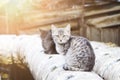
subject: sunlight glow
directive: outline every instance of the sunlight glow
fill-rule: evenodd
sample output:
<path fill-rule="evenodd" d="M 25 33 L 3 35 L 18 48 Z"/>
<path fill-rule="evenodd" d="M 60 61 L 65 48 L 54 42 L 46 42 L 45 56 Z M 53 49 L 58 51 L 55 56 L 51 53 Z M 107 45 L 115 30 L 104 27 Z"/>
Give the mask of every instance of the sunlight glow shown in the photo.
<path fill-rule="evenodd" d="M 0 0 L 0 8 L 3 7 L 7 9 L 8 9 L 8 13 L 9 12 L 9 8 L 13 13 L 13 11 L 16 12 L 17 10 L 21 10 L 22 11 L 27 8 L 27 7 L 29 4 L 29 0 Z"/>
<path fill-rule="evenodd" d="M 10 1 L 8 0 L 0 0 L 0 7 L 1 7 Z"/>
<path fill-rule="evenodd" d="M 30 8 L 31 10 L 31 5 L 29 4 L 30 0 L 0 0 L 0 6 L 1 14 L 3 11 L 5 18 L 5 24 L 6 28 L 5 26 L 6 30 L 6 33 L 10 33 L 10 28 L 12 28 L 11 31 L 12 29 L 11 34 L 13 30 L 14 32 L 15 30 L 16 25 L 17 27 L 17 23 L 19 23 L 19 22 L 22 18 L 22 13 L 26 12 L 24 11 L 29 11 Z"/>

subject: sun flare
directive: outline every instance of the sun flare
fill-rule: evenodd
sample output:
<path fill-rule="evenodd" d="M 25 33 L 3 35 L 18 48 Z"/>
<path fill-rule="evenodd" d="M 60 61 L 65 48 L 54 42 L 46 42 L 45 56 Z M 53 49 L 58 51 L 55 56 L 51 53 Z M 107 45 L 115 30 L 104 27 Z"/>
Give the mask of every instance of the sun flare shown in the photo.
<path fill-rule="evenodd" d="M 27 8 L 29 4 L 29 0 L 0 0 L 0 8 L 4 8 L 7 9 L 7 13 L 8 12 L 12 11 L 10 12 L 15 12 L 19 10 L 22 11 Z"/>
<path fill-rule="evenodd" d="M 5 32 L 8 33 L 10 32 L 9 29 L 11 29 L 11 32 L 15 30 L 17 30 L 15 28 L 19 23 L 21 21 L 22 17 L 23 14 L 21 13 L 24 13 L 26 11 L 30 11 L 31 7 L 30 0 L 0 0 L 0 19 L 2 15 L 3 18 L 4 16 L 4 20 L 2 19 L 3 22 L 0 22 L 1 25 L 2 23 L 2 27 L 3 25 L 6 30 Z"/>

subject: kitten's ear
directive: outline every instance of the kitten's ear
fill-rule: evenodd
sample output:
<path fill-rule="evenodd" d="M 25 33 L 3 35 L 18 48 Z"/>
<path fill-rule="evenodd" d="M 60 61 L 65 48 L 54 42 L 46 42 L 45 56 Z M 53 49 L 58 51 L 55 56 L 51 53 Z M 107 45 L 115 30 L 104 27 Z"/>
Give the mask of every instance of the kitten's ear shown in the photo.
<path fill-rule="evenodd" d="M 51 26 L 51 30 L 54 31 L 56 30 L 56 26 L 52 24 Z"/>
<path fill-rule="evenodd" d="M 40 34 L 44 34 L 48 32 L 45 30 L 39 29 Z"/>
<path fill-rule="evenodd" d="M 66 30 L 70 31 L 71 27 L 71 25 L 69 23 L 66 27 Z"/>
<path fill-rule="evenodd" d="M 44 33 L 44 30 L 40 29 L 39 30 L 40 33 Z"/>
<path fill-rule="evenodd" d="M 48 31 L 40 29 L 39 28 L 40 36 L 43 38 L 45 38 L 46 34 L 47 36 Z"/>

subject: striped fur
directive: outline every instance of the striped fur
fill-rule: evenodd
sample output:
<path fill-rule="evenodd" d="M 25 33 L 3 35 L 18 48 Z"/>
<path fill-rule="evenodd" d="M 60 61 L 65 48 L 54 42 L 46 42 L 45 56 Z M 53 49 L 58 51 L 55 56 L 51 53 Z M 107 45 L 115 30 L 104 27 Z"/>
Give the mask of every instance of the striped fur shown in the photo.
<path fill-rule="evenodd" d="M 70 31 L 70 25 L 69 25 L 65 28 L 57 28 L 53 25 L 51 29 L 52 29 L 52 37 L 56 46 L 56 49 L 58 53 L 64 55 L 65 57 L 65 61 L 66 61 L 63 67 L 65 70 L 80 71 L 91 71 L 93 69 L 95 62 L 95 57 L 93 49 L 90 43 L 86 38 L 78 36 L 71 36 Z"/>

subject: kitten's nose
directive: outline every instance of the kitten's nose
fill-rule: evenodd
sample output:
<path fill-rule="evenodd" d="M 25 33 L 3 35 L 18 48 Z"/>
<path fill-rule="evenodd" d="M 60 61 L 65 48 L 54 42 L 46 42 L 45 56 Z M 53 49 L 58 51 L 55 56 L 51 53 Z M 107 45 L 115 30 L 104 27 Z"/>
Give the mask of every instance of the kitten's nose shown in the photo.
<path fill-rule="evenodd" d="M 62 40 L 59 41 L 62 42 Z"/>

